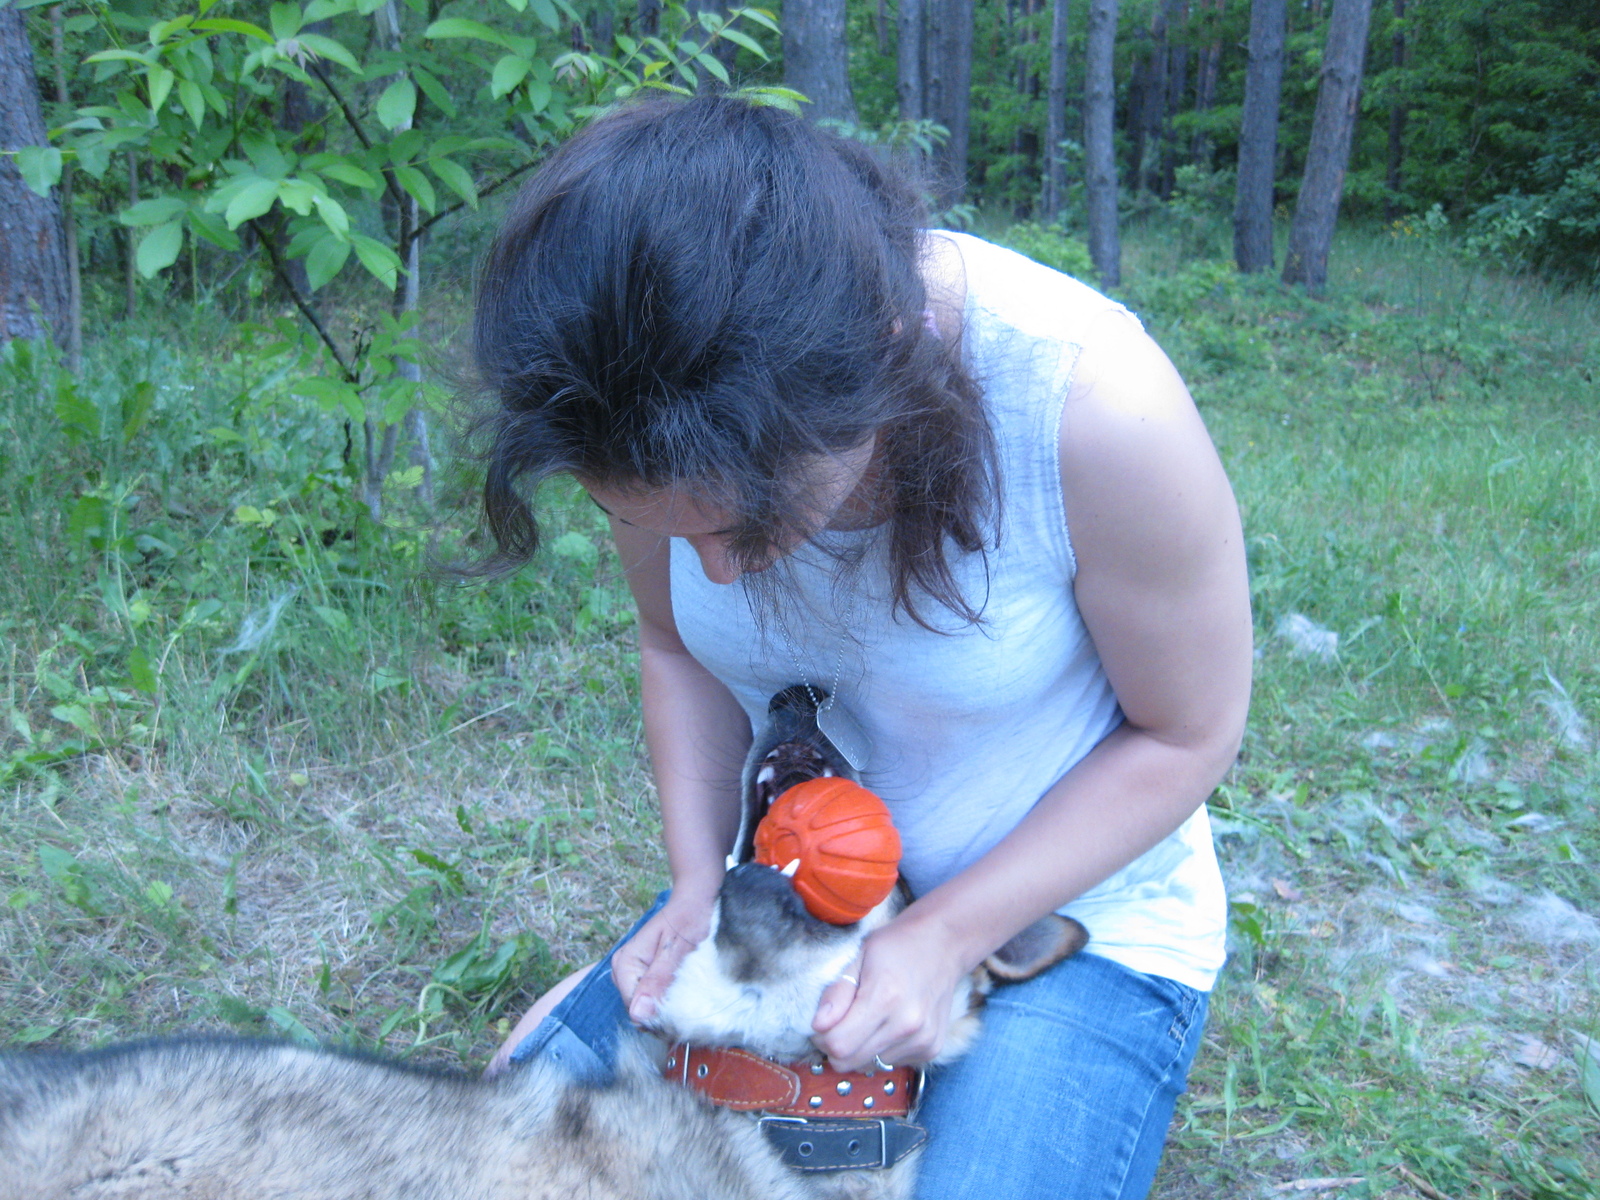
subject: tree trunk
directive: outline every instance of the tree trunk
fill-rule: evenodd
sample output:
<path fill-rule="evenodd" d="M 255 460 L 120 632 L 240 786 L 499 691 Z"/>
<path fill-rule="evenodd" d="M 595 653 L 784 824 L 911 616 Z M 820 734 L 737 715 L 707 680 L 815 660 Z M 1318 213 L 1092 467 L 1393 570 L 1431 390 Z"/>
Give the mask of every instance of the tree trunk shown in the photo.
<path fill-rule="evenodd" d="M 636 33 L 638 37 L 658 36 L 661 0 L 637 0 L 637 24 Z"/>
<path fill-rule="evenodd" d="M 1399 199 L 1403 184 L 1404 138 L 1409 112 L 1404 85 L 1397 81 L 1388 130 L 1385 214 L 1386 220 L 1392 222 L 1400 216 Z M 1398 25 L 1392 39 L 1392 66 L 1398 74 L 1406 64 L 1406 40 L 1404 22 L 1406 0 L 1393 0 L 1393 11 Z"/>
<path fill-rule="evenodd" d="M 1034 206 L 1030 194 L 1034 192 L 1032 181 L 1039 179 L 1040 131 L 1032 121 L 1024 120 L 1017 124 L 1012 149 L 1018 163 L 1013 173 L 1024 181 L 1014 213 L 1018 220 L 1032 217 Z M 1018 56 L 1015 84 L 1020 100 L 1019 111 L 1026 113 L 1032 108 L 1029 102 L 1038 99 L 1040 88 L 1039 76 L 1029 65 L 1031 57 Z M 1014 31 L 1016 21 L 1026 22 L 1020 45 L 1037 44 L 1037 32 L 1031 20 L 1042 0 L 1022 0 L 1011 12 Z M 1009 39 L 1014 45 L 1019 41 L 1015 30 Z"/>
<path fill-rule="evenodd" d="M 887 57 L 892 52 L 890 31 L 891 23 L 887 0 L 877 0 L 875 16 L 875 24 L 878 46 L 878 51 L 881 56 Z"/>
<path fill-rule="evenodd" d="M 1313 294 L 1321 292 L 1326 284 L 1328 259 L 1358 114 L 1363 67 L 1371 12 L 1371 0 L 1334 0 L 1305 170 L 1291 229 L 1282 278 L 1286 284 L 1303 283 Z"/>
<path fill-rule="evenodd" d="M 846 8 L 844 0 L 793 0 L 784 7 L 782 28 L 785 85 L 804 94 L 812 103 L 805 111 L 813 119 L 856 123 L 857 113 L 848 75 L 848 47 L 846 39 Z"/>
<path fill-rule="evenodd" d="M 1248 61 L 1240 136 L 1234 224 L 1234 254 L 1239 272 L 1253 273 L 1271 269 L 1274 259 L 1272 221 L 1278 126 L 1286 30 L 1286 0 L 1252 0 Z"/>
<path fill-rule="evenodd" d="M 590 13 L 587 22 L 587 35 L 591 45 L 597 53 L 603 56 L 611 56 L 615 54 L 615 10 L 608 6 L 600 6 Z"/>
<path fill-rule="evenodd" d="M 1174 189 L 1177 160 L 1177 150 L 1172 124 L 1174 115 L 1181 107 L 1188 88 L 1189 45 L 1181 41 L 1173 42 L 1174 33 L 1182 33 L 1187 22 L 1188 0 L 1168 0 L 1168 38 L 1167 71 L 1161 126 L 1161 149 L 1160 174 L 1157 193 L 1163 201 L 1170 200 Z"/>
<path fill-rule="evenodd" d="M 15 337 L 37 338 L 49 331 L 64 335 L 69 329 L 69 287 L 63 245 L 61 214 L 55 194 L 43 199 L 26 186 L 9 155 L 0 155 L 0 343 Z M 21 11 L 11 5 L 0 10 L 0 150 L 47 144 L 31 47 Z"/>
<path fill-rule="evenodd" d="M 1046 223 L 1057 221 L 1065 200 L 1065 170 L 1061 147 L 1066 138 L 1066 109 L 1069 0 L 1053 0 L 1045 144 L 1045 164 L 1043 198 L 1041 217 Z"/>
<path fill-rule="evenodd" d="M 924 70 L 926 40 L 924 7 L 923 0 L 900 0 L 897 18 L 897 93 L 900 119 L 907 121 L 920 121 L 926 116 Z"/>
<path fill-rule="evenodd" d="M 68 291 L 68 302 L 65 352 L 68 370 L 76 376 L 81 368 L 82 344 L 82 319 L 81 276 L 76 221 L 73 203 L 73 163 L 64 163 L 59 190 L 59 197 L 64 235 L 64 249 Z M 72 112 L 67 82 L 62 5 L 56 3 L 50 10 L 56 96 L 62 123 L 69 119 Z"/>
<path fill-rule="evenodd" d="M 1150 23 L 1150 54 L 1144 65 L 1139 92 L 1138 134 L 1135 146 L 1136 159 L 1131 184 L 1135 190 L 1159 191 L 1159 170 L 1161 135 L 1165 120 L 1168 67 L 1168 0 L 1157 0 Z"/>
<path fill-rule="evenodd" d="M 423 471 L 415 494 L 427 506 L 433 501 L 433 464 L 426 413 L 414 406 L 401 422 L 380 427 L 377 418 L 369 415 L 365 424 L 365 473 L 362 496 L 374 521 L 382 520 L 382 488 L 393 464 L 401 423 L 411 436 L 409 462 Z M 391 301 L 391 314 L 399 320 L 416 311 L 420 300 L 420 250 L 424 234 L 419 229 L 419 206 L 416 198 L 396 186 L 399 197 L 395 247 L 402 266 Z M 388 0 L 382 11 L 381 36 L 387 49 L 398 48 L 404 38 L 397 0 Z M 395 362 L 396 375 L 414 384 L 421 385 L 421 365 L 403 357 Z M 413 117 L 395 128 L 396 136 L 409 130 L 421 112 L 422 98 L 419 94 Z"/>
<path fill-rule="evenodd" d="M 1119 0 L 1090 0 L 1085 69 L 1085 141 L 1089 239 L 1091 256 L 1101 285 L 1108 288 L 1120 286 L 1120 244 L 1118 228 L 1118 190 L 1113 138 L 1115 97 L 1113 66 Z"/>
<path fill-rule="evenodd" d="M 970 92 L 974 19 L 974 0 L 925 0 L 928 17 L 928 66 L 926 76 L 926 114 L 948 130 L 948 140 L 937 150 L 939 201 L 944 208 L 960 202 L 965 196 L 970 124 Z"/>
<path fill-rule="evenodd" d="M 1217 33 L 1216 20 L 1220 18 L 1225 0 L 1210 0 L 1203 6 L 1216 14 L 1208 25 L 1207 35 L 1208 39 L 1199 56 L 1196 85 L 1195 111 L 1199 114 L 1209 113 L 1214 106 L 1222 59 L 1223 44 Z M 1213 146 L 1211 137 L 1205 132 L 1196 133 L 1192 150 L 1193 157 L 1204 169 L 1210 170 L 1212 166 Z"/>

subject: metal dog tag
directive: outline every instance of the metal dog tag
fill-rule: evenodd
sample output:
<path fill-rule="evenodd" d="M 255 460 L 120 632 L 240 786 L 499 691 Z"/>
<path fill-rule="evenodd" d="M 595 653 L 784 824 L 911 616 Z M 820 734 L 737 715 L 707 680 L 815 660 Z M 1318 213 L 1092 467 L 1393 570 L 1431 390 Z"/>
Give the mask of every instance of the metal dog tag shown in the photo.
<path fill-rule="evenodd" d="M 816 714 L 817 726 L 855 771 L 863 771 L 870 756 L 871 748 L 870 738 L 855 717 L 832 697 Z"/>

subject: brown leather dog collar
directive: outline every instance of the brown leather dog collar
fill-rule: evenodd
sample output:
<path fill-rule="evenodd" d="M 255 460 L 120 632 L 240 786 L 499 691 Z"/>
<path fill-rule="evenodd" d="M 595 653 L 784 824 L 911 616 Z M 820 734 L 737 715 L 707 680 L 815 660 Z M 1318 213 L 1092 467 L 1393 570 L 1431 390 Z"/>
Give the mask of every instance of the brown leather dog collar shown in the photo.
<path fill-rule="evenodd" d="M 699 1092 L 717 1106 L 735 1110 L 805 1118 L 888 1118 L 909 1116 L 915 1106 L 922 1073 L 913 1067 L 896 1067 L 888 1071 L 838 1072 L 820 1056 L 784 1064 L 739 1049 L 699 1046 L 680 1043 L 670 1048 L 662 1074 Z"/>

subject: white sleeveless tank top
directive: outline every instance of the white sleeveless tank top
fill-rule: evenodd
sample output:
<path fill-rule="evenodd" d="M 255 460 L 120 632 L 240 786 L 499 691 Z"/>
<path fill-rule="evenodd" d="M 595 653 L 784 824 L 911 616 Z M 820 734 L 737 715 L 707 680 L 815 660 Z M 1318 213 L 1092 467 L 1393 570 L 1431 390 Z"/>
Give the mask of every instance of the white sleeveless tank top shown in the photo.
<path fill-rule="evenodd" d="M 860 556 L 860 568 L 841 573 L 837 556 L 808 543 L 779 563 L 777 612 L 766 610 L 741 584 L 712 584 L 686 541 L 672 539 L 670 584 L 675 622 L 689 651 L 730 689 L 758 729 L 772 694 L 798 681 L 834 691 L 872 741 L 861 781 L 886 800 L 903 840 L 902 870 L 915 894 L 929 891 L 982 856 L 1018 823 L 1043 794 L 1124 719 L 1076 606 L 1072 586 L 1076 567 L 1060 487 L 1059 438 L 1064 402 L 1084 336 L 1097 317 L 1121 307 L 1084 284 L 970 235 L 947 235 L 958 244 L 965 267 L 967 294 L 962 337 L 967 366 L 983 391 L 998 449 L 1003 501 L 1000 543 L 986 555 L 962 555 L 952 564 L 965 596 L 984 613 L 981 626 L 964 626 L 929 600 L 922 614 L 948 632 L 935 633 L 891 612 L 883 530 L 819 534 L 820 546 Z M 1225 955 L 1226 901 L 1204 806 L 1177 831 L 1128 866 L 1061 909 L 1090 931 L 1089 953 L 1209 991 Z"/>

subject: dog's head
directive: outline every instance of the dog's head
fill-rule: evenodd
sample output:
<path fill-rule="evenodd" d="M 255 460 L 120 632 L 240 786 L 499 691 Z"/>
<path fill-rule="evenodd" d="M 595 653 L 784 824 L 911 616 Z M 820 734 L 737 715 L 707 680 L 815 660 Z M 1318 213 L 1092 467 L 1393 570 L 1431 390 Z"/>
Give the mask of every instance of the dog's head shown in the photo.
<path fill-rule="evenodd" d="M 817 708 L 827 694 L 811 687 L 793 686 L 775 695 L 769 706 L 768 722 L 754 742 L 743 771 L 741 823 L 707 936 L 683 961 L 651 1024 L 666 1040 L 718 1046 L 737 1046 L 774 1059 L 797 1059 L 811 1052 L 812 1022 L 824 990 L 850 967 L 867 936 L 891 920 L 911 901 L 903 882 L 882 902 L 854 924 L 834 925 L 811 915 L 783 871 L 753 861 L 755 828 L 778 796 L 796 784 L 821 776 L 855 777 L 849 764 L 817 726 Z M 958 988 L 943 1060 L 959 1056 L 977 1031 L 977 1011 L 993 979 L 1025 979 L 1077 951 L 1088 938 L 1079 924 L 1049 916 L 1010 941 Z"/>

